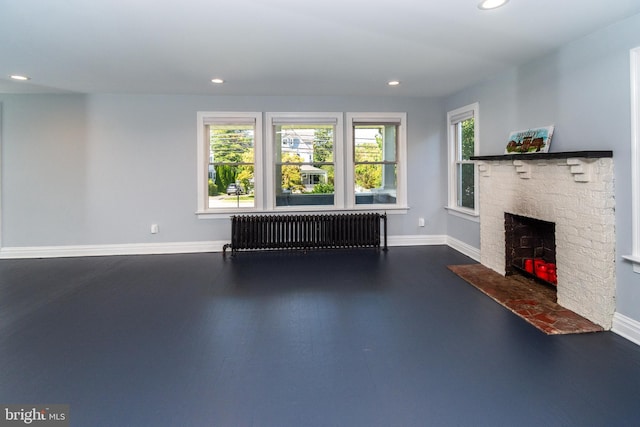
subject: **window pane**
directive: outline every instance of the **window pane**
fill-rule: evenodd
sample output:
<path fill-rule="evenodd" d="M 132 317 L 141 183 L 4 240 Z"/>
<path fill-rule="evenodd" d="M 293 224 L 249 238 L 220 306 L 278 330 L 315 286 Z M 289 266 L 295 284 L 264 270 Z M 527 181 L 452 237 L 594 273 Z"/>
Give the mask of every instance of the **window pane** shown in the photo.
<path fill-rule="evenodd" d="M 459 123 L 459 128 L 461 133 L 460 152 L 461 156 L 460 156 L 459 160 L 470 160 L 470 157 L 474 155 L 474 119 L 470 118 Z"/>
<path fill-rule="evenodd" d="M 229 163 L 248 162 L 253 163 L 254 145 L 254 127 L 251 125 L 210 125 L 210 161 L 213 163 Z"/>
<path fill-rule="evenodd" d="M 475 203 L 474 193 L 475 189 L 474 182 L 474 169 L 475 165 L 472 163 L 457 164 L 457 175 L 459 186 L 458 185 L 457 206 L 467 208 L 474 209 Z"/>
<path fill-rule="evenodd" d="M 274 125 L 275 139 L 276 163 L 275 167 L 276 177 L 276 206 L 323 205 L 334 205 L 334 125 L 315 124 L 309 125 L 302 124 Z"/>
<path fill-rule="evenodd" d="M 386 161 L 395 162 L 396 158 L 396 140 L 397 126 L 394 124 L 380 124 L 376 125 L 354 125 L 354 159 L 356 163 L 363 162 L 377 162 Z"/>
<path fill-rule="evenodd" d="M 209 125 L 210 150 L 209 155 L 208 184 L 209 208 L 254 207 L 254 139 L 255 131 L 253 125 L 240 124 L 230 125 Z"/>
<path fill-rule="evenodd" d="M 397 177 L 397 169 L 395 164 L 359 164 L 355 166 L 355 192 L 356 204 L 396 204 Z"/>

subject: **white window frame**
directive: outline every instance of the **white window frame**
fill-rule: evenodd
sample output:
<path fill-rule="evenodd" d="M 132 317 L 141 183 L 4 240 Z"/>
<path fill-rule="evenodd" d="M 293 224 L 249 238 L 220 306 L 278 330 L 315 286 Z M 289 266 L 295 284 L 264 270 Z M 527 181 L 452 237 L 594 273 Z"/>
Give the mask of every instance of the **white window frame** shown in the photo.
<path fill-rule="evenodd" d="M 211 216 L 215 217 L 218 213 L 228 218 L 228 214 L 259 211 L 263 208 L 264 188 L 263 178 L 262 139 L 263 129 L 261 112 L 233 112 L 205 111 L 197 113 L 197 208 L 196 213 L 202 217 Z M 254 207 L 209 208 L 208 185 L 208 172 L 210 145 L 209 136 L 206 130 L 207 124 L 218 121 L 219 122 L 227 121 L 232 124 L 235 119 L 240 123 L 246 123 L 253 120 L 255 124 L 254 141 L 254 188 L 255 194 Z"/>
<path fill-rule="evenodd" d="M 348 210 L 390 210 L 399 209 L 405 212 L 408 208 L 407 195 L 407 114 L 403 112 L 351 112 L 346 114 L 346 157 L 345 190 L 345 205 Z M 377 204 L 357 205 L 355 198 L 355 186 L 354 138 L 354 124 L 398 124 L 396 155 L 397 167 L 396 171 L 397 175 L 396 204 Z"/>
<path fill-rule="evenodd" d="M 3 121 L 2 114 L 3 105 L 0 101 L 0 250 L 2 250 L 3 239 L 2 232 L 2 211 L 3 213 L 2 204 L 2 187 L 3 189 L 2 180 L 2 163 L 3 165 L 2 158 L 3 147 L 2 134 L 3 136 L 2 125 Z"/>
<path fill-rule="evenodd" d="M 201 219 L 227 218 L 231 215 L 245 213 L 374 211 L 400 214 L 408 212 L 407 187 L 407 114 L 399 112 L 365 113 L 323 112 L 240 112 L 202 111 L 197 113 L 197 202 L 196 215 Z M 274 123 L 335 124 L 334 147 L 334 205 L 324 205 L 276 206 L 275 148 L 274 141 Z M 255 200 L 254 207 L 209 208 L 208 177 L 210 146 L 209 137 L 206 131 L 207 124 L 218 122 L 226 122 L 233 123 L 233 119 L 238 119 L 238 123 L 247 123 L 250 119 L 255 122 L 254 158 Z M 353 123 L 397 124 L 397 184 L 395 204 L 378 204 L 356 205 L 355 200 L 354 175 Z M 349 124 L 345 130 L 345 114 Z"/>
<path fill-rule="evenodd" d="M 480 146 L 479 129 L 480 118 L 479 109 L 479 103 L 477 102 L 452 110 L 447 113 L 447 130 L 448 152 L 448 204 L 447 208 L 449 212 L 455 215 L 475 221 L 479 221 L 479 177 L 477 165 L 474 165 L 474 209 L 463 208 L 457 205 L 457 190 L 458 186 L 457 169 L 457 135 L 455 128 L 458 123 L 472 117 L 474 118 L 474 155 L 478 155 Z"/>
<path fill-rule="evenodd" d="M 343 148 L 344 144 L 343 112 L 267 112 L 265 116 L 265 155 L 267 160 L 265 170 L 265 194 L 266 206 L 268 210 L 276 212 L 284 211 L 289 212 L 295 212 L 344 210 L 344 152 Z M 275 146 L 274 133 L 273 129 L 275 124 L 284 122 L 294 124 L 331 124 L 335 125 L 334 140 L 334 205 L 320 205 L 276 206 Z"/>
<path fill-rule="evenodd" d="M 640 274 L 640 165 L 640 47 L 630 50 L 630 75 L 631 97 L 631 169 L 632 191 L 632 254 L 623 256 L 623 258 L 633 263 L 633 271 Z"/>

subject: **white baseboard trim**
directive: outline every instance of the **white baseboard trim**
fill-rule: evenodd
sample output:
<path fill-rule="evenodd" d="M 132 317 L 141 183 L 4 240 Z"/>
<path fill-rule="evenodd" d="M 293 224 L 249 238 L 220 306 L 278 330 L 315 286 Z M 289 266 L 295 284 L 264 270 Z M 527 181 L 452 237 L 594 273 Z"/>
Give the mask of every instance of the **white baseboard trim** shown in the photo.
<path fill-rule="evenodd" d="M 457 239 L 447 236 L 446 244 L 452 248 L 460 252 L 478 262 L 480 262 L 480 250 L 472 246 Z"/>
<path fill-rule="evenodd" d="M 436 245 L 445 245 L 447 236 L 443 235 L 404 235 L 400 236 L 388 236 L 388 246 L 413 246 Z"/>
<path fill-rule="evenodd" d="M 612 332 L 613 332 L 629 340 L 638 345 L 640 345 L 640 321 L 635 320 L 616 312 L 613 318 Z"/>
<path fill-rule="evenodd" d="M 26 247 L 6 247 L 0 248 L 0 259 L 43 258 L 78 257 L 89 256 L 145 255 L 158 254 L 213 252 L 222 252 L 224 245 L 229 241 L 199 241 L 197 242 L 175 242 L 93 245 L 46 246 Z M 404 235 L 402 236 L 388 236 L 388 246 L 412 246 L 435 245 L 448 245 L 474 259 L 479 259 L 479 250 L 460 241 L 444 235 Z"/>
<path fill-rule="evenodd" d="M 24 247 L 10 247 L 0 248 L 0 259 L 77 257 L 96 256 L 139 255 L 164 254 L 189 253 L 210 252 L 221 252 L 226 241 L 204 241 L 200 242 L 176 242 L 154 243 L 122 244 L 94 245 L 59 246 Z"/>

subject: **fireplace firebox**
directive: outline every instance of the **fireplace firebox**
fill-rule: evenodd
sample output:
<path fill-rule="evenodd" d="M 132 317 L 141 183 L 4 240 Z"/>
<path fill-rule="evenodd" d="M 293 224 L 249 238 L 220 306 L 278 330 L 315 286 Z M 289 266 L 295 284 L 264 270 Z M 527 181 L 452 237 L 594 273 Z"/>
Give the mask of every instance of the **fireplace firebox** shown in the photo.
<path fill-rule="evenodd" d="M 548 285 L 557 285 L 555 230 L 555 223 L 505 212 L 505 275 L 520 274 Z"/>

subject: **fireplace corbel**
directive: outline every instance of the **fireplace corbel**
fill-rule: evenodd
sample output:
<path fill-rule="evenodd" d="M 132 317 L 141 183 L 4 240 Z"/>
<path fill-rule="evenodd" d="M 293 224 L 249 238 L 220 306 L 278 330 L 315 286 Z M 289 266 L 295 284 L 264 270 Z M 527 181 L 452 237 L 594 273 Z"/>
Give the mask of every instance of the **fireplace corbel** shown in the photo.
<path fill-rule="evenodd" d="M 591 181 L 592 177 L 593 166 L 597 159 L 575 158 L 567 158 L 567 163 L 574 178 L 575 182 L 587 182 Z"/>

